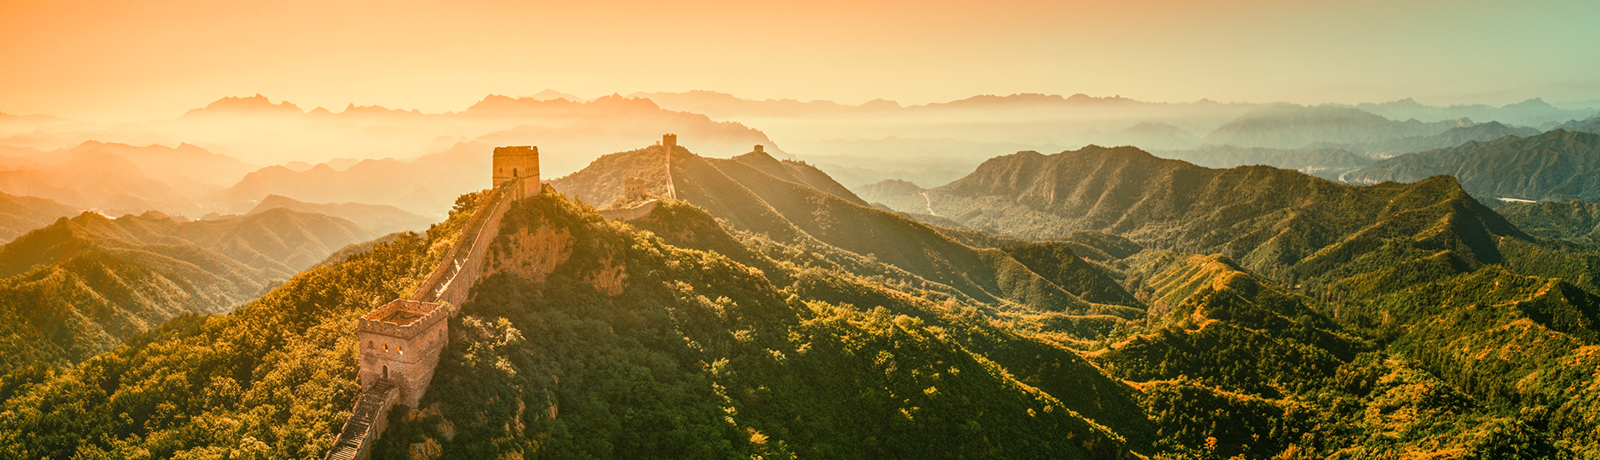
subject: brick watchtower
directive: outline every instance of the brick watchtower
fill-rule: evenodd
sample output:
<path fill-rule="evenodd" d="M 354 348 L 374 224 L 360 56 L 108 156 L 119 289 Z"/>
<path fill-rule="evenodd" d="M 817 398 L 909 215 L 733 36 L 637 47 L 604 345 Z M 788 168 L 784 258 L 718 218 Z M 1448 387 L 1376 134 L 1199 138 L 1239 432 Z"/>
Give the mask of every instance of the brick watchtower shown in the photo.
<path fill-rule="evenodd" d="M 541 191 L 538 148 L 534 146 L 510 146 L 506 147 L 496 147 L 493 152 L 493 186 L 498 187 L 503 183 L 517 179 L 523 179 L 520 188 L 514 191 L 513 198 L 518 199 L 537 194 Z"/>
<path fill-rule="evenodd" d="M 357 335 L 360 350 L 359 383 L 365 389 L 382 380 L 391 381 L 399 389 L 398 404 L 415 407 L 429 385 L 442 348 L 447 340 L 447 318 L 452 310 L 439 304 L 402 299 L 393 301 L 363 316 L 358 322 Z"/>
<path fill-rule="evenodd" d="M 625 178 L 623 196 L 630 200 L 634 200 L 641 199 L 646 196 L 646 181 L 642 179 L 634 177 Z"/>

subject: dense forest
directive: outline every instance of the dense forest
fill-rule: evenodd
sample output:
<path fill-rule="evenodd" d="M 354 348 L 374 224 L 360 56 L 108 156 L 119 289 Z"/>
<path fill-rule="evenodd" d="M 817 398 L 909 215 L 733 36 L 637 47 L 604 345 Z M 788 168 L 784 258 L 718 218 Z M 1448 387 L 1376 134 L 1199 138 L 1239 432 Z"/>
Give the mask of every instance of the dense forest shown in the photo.
<path fill-rule="evenodd" d="M 1600 454 L 1600 295 L 1600 248 L 1583 238 L 1594 228 L 1590 210 L 1578 206 L 1502 215 L 1481 205 L 1449 177 L 1357 188 L 1263 166 L 1213 170 L 1125 149 L 1087 149 L 1062 156 L 1027 154 L 993 160 L 970 178 L 928 193 L 937 216 L 909 216 L 874 208 L 803 163 L 777 160 L 758 152 L 722 160 L 654 147 L 611 155 L 507 210 L 480 280 L 455 318 L 432 385 L 419 405 L 393 410 L 374 458 L 1403 458 L 1589 458 Z M 229 314 L 185 313 L 78 364 L 20 363 L 0 377 L 0 456 L 23 458 L 321 458 L 357 396 L 353 318 L 410 290 L 441 258 L 483 196 L 469 193 L 442 224 L 346 249 Z M 670 152 L 677 195 L 636 221 L 607 221 L 590 202 L 619 206 L 620 178 L 641 176 Z"/>

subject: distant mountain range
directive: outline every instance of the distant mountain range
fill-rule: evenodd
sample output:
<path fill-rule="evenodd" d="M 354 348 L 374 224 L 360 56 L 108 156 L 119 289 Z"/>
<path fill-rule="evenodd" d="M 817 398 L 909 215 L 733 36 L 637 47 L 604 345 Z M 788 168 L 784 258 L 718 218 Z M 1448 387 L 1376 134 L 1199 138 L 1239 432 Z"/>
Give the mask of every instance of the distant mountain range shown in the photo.
<path fill-rule="evenodd" d="M 138 146 L 90 141 L 69 149 L 44 151 L 28 148 L 0 149 L 0 192 L 46 198 L 80 209 L 99 209 L 109 214 L 134 213 L 155 210 L 167 213 L 196 216 L 206 211 L 208 195 L 236 181 L 255 168 L 229 156 L 214 153 L 187 143 L 171 148 L 158 145 Z"/>
<path fill-rule="evenodd" d="M 488 188 L 492 146 L 475 143 L 461 143 L 447 150 L 408 161 L 391 159 L 364 160 L 343 170 L 320 164 L 308 170 L 296 171 L 280 166 L 267 167 L 248 174 L 236 184 L 218 193 L 217 203 L 234 203 L 233 213 L 245 212 L 273 195 L 309 202 L 336 203 L 353 202 L 396 207 L 415 214 L 436 215 L 450 208 L 456 194 Z"/>
<path fill-rule="evenodd" d="M 984 95 L 916 106 L 878 100 L 853 106 L 829 101 L 751 100 L 712 91 L 637 93 L 588 99 L 550 90 L 522 98 L 491 95 L 458 112 L 434 113 L 351 104 L 337 112 L 318 107 L 307 111 L 288 101 L 275 102 L 262 95 L 223 98 L 171 120 L 110 125 L 63 121 L 25 123 L 16 117 L 0 120 L 0 144 L 49 151 L 96 141 L 130 144 L 198 145 L 254 164 L 284 163 L 295 172 L 337 158 L 409 160 L 444 151 L 460 143 L 541 145 L 547 153 L 547 175 L 557 176 L 576 170 L 601 154 L 629 149 L 670 131 L 698 141 L 699 151 L 713 157 L 728 157 L 762 143 L 776 158 L 802 158 L 820 166 L 852 187 L 891 178 L 937 186 L 964 175 L 987 157 L 1022 150 L 1053 151 L 1087 145 L 1134 146 L 1153 151 L 1187 151 L 1222 146 L 1294 150 L 1332 147 L 1381 156 L 1452 146 L 1460 140 L 1431 140 L 1466 119 L 1487 124 L 1498 122 L 1524 136 L 1529 126 L 1546 128 L 1595 115 L 1592 111 L 1559 109 L 1536 99 L 1503 107 L 1473 106 L 1433 107 L 1410 100 L 1354 106 L 1220 103 L 1208 100 L 1186 103 L 1152 103 L 1116 96 L 1034 94 Z M 190 196 L 196 179 L 215 186 L 218 179 L 236 178 L 249 171 L 170 178 L 154 167 L 144 172 Z M 136 196 L 119 202 L 137 206 L 157 203 L 164 212 L 195 214 L 158 198 Z M 925 162 L 884 165 L 884 158 L 923 158 Z M 237 208 L 245 204 L 202 202 L 200 207 Z M 462 190 L 451 188 L 432 200 L 443 203 Z M 436 216 L 443 208 L 432 206 L 411 211 Z M 73 198 L 33 193 L 77 206 Z M 349 159 L 329 164 L 342 171 Z M 1300 164 L 1304 161 L 1286 160 L 1267 164 Z M 0 189 L 12 194 L 31 194 L 25 190 Z M 870 145 L 871 157 L 856 154 Z M 319 197 L 294 197 L 311 201 L 329 201 Z M 957 147 L 928 146 L 944 142 Z"/>
<path fill-rule="evenodd" d="M 0 248 L 0 337 L 1 354 L 29 358 L 0 360 L 0 373 L 30 362 L 63 364 L 83 360 L 182 313 L 222 313 L 263 293 L 264 289 L 318 262 L 341 247 L 371 238 L 373 234 L 348 221 L 321 215 L 276 209 L 251 216 L 221 221 L 182 221 L 155 212 L 112 219 L 90 212 L 34 230 Z"/>
<path fill-rule="evenodd" d="M 1391 119 L 1351 107 L 1277 104 L 1264 106 L 1194 104 L 1184 109 L 1199 113 L 1208 107 L 1223 107 L 1214 116 L 1237 114 L 1215 125 L 1199 123 L 1196 118 L 1172 118 L 1179 108 L 1115 100 L 1090 104 L 1086 101 L 1060 107 L 1145 108 L 1154 112 L 1103 113 L 1112 121 L 1125 114 L 1132 123 L 1123 127 L 1092 128 L 1030 144 L 1010 142 L 979 142 L 947 137 L 938 140 L 889 137 L 878 140 L 820 140 L 787 143 L 802 158 L 813 160 L 851 185 L 862 185 L 886 178 L 905 179 L 929 185 L 945 184 L 991 155 L 1022 150 L 1056 150 L 1075 145 L 1136 146 L 1168 156 L 1220 167 L 1261 164 L 1315 171 L 1345 172 L 1363 162 L 1339 154 L 1329 157 L 1330 149 L 1343 150 L 1357 156 L 1385 157 L 1438 148 L 1452 147 L 1470 140 L 1487 141 L 1509 135 L 1528 136 L 1540 133 L 1538 128 L 1509 125 L 1489 118 L 1483 124 L 1467 118 L 1428 122 L 1411 119 Z M 1017 108 L 1016 118 L 987 119 L 988 112 L 969 114 L 971 119 L 1000 125 L 1013 139 L 1030 137 L 1024 132 L 1048 126 L 1060 133 L 1064 126 L 1087 127 L 1071 117 L 1048 123 L 1039 121 L 1051 118 Z M 948 131 L 942 134 L 963 133 L 964 127 L 946 124 L 942 118 L 928 118 L 926 126 Z M 1031 105 L 1020 100 L 995 107 L 1029 107 L 1055 99 L 1023 98 L 1034 101 Z M 1166 118 L 1189 127 L 1147 120 Z M 1553 112 L 1551 116 L 1583 115 L 1583 113 Z M 925 160 L 888 162 L 885 158 Z M 969 140 L 975 134 L 959 134 Z"/>
<path fill-rule="evenodd" d="M 16 166 L 12 169 L 0 171 L 0 192 L 46 198 L 81 209 L 95 208 L 110 213 L 128 213 L 156 210 L 169 213 L 194 215 L 204 210 L 197 200 L 197 196 L 155 179 L 143 172 L 142 168 L 114 153 L 102 151 L 88 151 L 69 154 L 57 163 L 43 164 L 36 163 Z"/>
<path fill-rule="evenodd" d="M 1275 105 L 1253 111 L 1223 125 L 1205 136 L 1206 143 L 1254 147 L 1297 148 L 1316 143 L 1354 144 L 1379 142 L 1400 138 L 1435 135 L 1453 127 L 1464 126 L 1471 122 L 1465 120 L 1425 123 L 1413 120 L 1401 122 L 1355 109 L 1326 106 L 1310 107 L 1291 105 Z"/>
<path fill-rule="evenodd" d="M 1329 246 L 1342 243 L 1358 233 L 1372 231 L 1371 219 L 1404 218 L 1413 206 L 1430 206 L 1437 200 L 1456 202 L 1472 214 L 1464 219 L 1503 235 L 1520 234 L 1493 213 L 1465 195 L 1455 196 L 1442 191 L 1457 187 L 1453 179 L 1434 178 L 1417 185 L 1443 194 L 1402 208 L 1391 207 L 1390 200 L 1407 189 L 1392 187 L 1357 189 L 1275 168 L 1258 166 L 1217 170 L 1159 158 L 1130 147 L 1110 149 L 1091 147 L 1052 155 L 1026 152 L 991 159 L 969 176 L 942 187 L 925 190 L 875 188 L 887 193 L 862 197 L 909 213 L 929 210 L 963 225 L 1027 239 L 1057 239 L 1078 231 L 1097 231 L 1122 235 L 1149 246 L 1199 253 L 1221 253 L 1241 262 L 1248 269 L 1276 276 L 1328 254 Z M 1499 257 L 1488 243 L 1471 239 L 1449 244 L 1475 247 L 1484 262 L 1497 261 Z"/>
<path fill-rule="evenodd" d="M 269 99 L 258 93 L 253 96 L 245 97 L 224 97 L 207 105 L 206 107 L 189 110 L 182 117 L 233 116 L 262 116 L 285 115 L 301 115 L 306 112 L 299 107 L 287 101 L 281 101 L 277 104 L 271 103 Z"/>
<path fill-rule="evenodd" d="M 365 229 L 381 234 L 385 234 L 402 231 L 424 231 L 435 221 L 428 218 L 401 210 L 393 206 L 358 203 L 308 203 L 277 195 L 269 195 L 259 201 L 255 208 L 251 209 L 246 215 L 255 215 L 281 208 L 302 213 L 324 215 L 347 220 Z"/>
<path fill-rule="evenodd" d="M 1528 127 L 1514 127 L 1495 122 L 1484 123 L 1453 127 L 1436 135 L 1411 137 L 1359 144 L 1354 144 L 1349 147 L 1364 154 L 1382 158 L 1435 149 L 1454 147 L 1470 141 L 1485 142 L 1496 140 L 1506 136 L 1527 137 L 1541 134 L 1540 130 Z"/>
<path fill-rule="evenodd" d="M 1404 155 L 1376 162 L 1345 176 L 1346 181 L 1365 184 L 1387 181 L 1414 182 L 1438 175 L 1451 175 L 1457 177 L 1463 188 L 1474 195 L 1491 199 L 1502 198 L 1543 201 L 1557 201 L 1600 196 L 1600 134 L 1555 130 L 1531 137 L 1506 137 L 1487 142 L 1471 141 L 1454 147 Z"/>
<path fill-rule="evenodd" d="M 1453 127 L 1438 134 L 1426 136 L 1417 136 L 1362 143 L 1321 142 L 1294 149 L 1280 149 L 1257 147 L 1239 147 L 1231 145 L 1211 145 L 1188 150 L 1152 151 L 1157 156 L 1185 161 L 1212 168 L 1228 168 L 1238 166 L 1261 165 L 1298 170 L 1304 173 L 1332 180 L 1384 158 L 1432 149 L 1454 147 L 1470 141 L 1487 142 L 1507 136 L 1525 137 L 1539 134 L 1538 129 L 1513 127 L 1494 122 Z"/>
<path fill-rule="evenodd" d="M 407 159 L 437 152 L 463 142 L 538 144 L 552 154 L 549 159 L 574 158 L 570 167 L 554 160 L 545 168 L 553 173 L 571 172 L 601 154 L 649 142 L 665 131 L 699 139 L 706 150 L 730 154 L 747 150 L 751 145 L 763 144 L 776 154 L 783 150 L 760 132 L 735 122 L 711 120 L 703 115 L 665 110 L 649 100 L 608 96 L 580 102 L 546 96 L 523 98 L 490 95 L 460 112 L 432 113 L 351 104 L 338 113 L 319 107 L 307 111 L 288 101 L 275 102 L 259 94 L 247 97 L 227 97 L 169 120 L 116 124 L 67 123 L 42 127 L 17 123 L 15 131 L 0 119 L 0 145 L 53 150 L 92 140 L 121 143 L 174 145 L 185 142 L 256 164 L 278 164 L 294 161 L 316 164 L 332 158 Z"/>
<path fill-rule="evenodd" d="M 1485 121 L 1496 121 L 1512 125 L 1536 127 L 1549 123 L 1561 123 L 1569 120 L 1586 118 L 1595 115 L 1596 109 L 1576 110 L 1556 108 L 1538 97 L 1521 102 L 1498 107 L 1483 105 L 1428 106 L 1409 98 L 1400 100 L 1383 103 L 1368 103 L 1358 104 L 1354 107 L 1395 120 L 1405 120 L 1414 119 L 1425 122 L 1449 121 L 1464 118 Z"/>
<path fill-rule="evenodd" d="M 1247 110 L 1263 107 L 1267 104 L 1222 104 L 1206 100 L 1190 103 L 1153 103 L 1120 97 L 1095 97 L 1082 94 L 1067 96 L 1025 93 L 1004 96 L 982 95 L 948 102 L 906 106 L 893 101 L 876 100 L 857 105 L 849 105 L 826 100 L 802 101 L 791 99 L 754 100 L 741 98 L 731 94 L 703 90 L 677 93 L 669 92 L 635 92 L 628 97 L 648 98 L 669 109 L 700 113 L 719 118 L 734 118 L 742 116 L 775 117 L 826 116 L 845 114 L 893 114 L 911 112 L 930 112 L 969 109 L 1071 109 L 1146 106 L 1165 106 L 1176 109 L 1186 106 L 1233 106 Z M 1408 98 L 1384 103 L 1363 103 L 1348 107 L 1400 121 L 1414 119 L 1427 123 L 1456 120 L 1466 118 L 1483 121 L 1497 121 L 1506 124 L 1537 127 L 1550 122 L 1562 122 L 1594 116 L 1598 109 L 1564 109 L 1556 107 L 1538 98 L 1498 107 L 1480 104 L 1472 105 L 1432 106 Z M 548 98 L 565 97 L 576 101 L 580 98 L 547 89 Z"/>

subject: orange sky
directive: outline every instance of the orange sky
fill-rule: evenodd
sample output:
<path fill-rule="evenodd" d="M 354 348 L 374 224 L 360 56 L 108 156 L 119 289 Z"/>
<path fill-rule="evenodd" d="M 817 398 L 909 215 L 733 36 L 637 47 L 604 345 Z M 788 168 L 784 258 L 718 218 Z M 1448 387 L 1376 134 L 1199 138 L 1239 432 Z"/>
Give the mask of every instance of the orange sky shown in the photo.
<path fill-rule="evenodd" d="M 459 110 L 488 94 L 525 95 L 549 88 L 589 97 L 616 92 L 710 89 L 752 98 L 829 99 L 852 104 L 879 97 L 912 103 L 952 100 L 976 94 L 1030 92 L 1127 96 L 1152 101 L 1186 101 L 1207 98 L 1228 101 L 1358 102 L 1415 97 L 1426 103 L 1509 103 L 1536 96 L 1559 102 L 1600 98 L 1600 2 L 1342 1 L 949 1 L 893 2 L 809 0 L 663 2 L 361 1 L 38 1 L 0 0 L 0 113 L 45 113 L 97 120 L 169 118 L 223 96 L 260 93 L 308 108 L 321 105 L 337 110 L 349 103 L 438 111 Z"/>

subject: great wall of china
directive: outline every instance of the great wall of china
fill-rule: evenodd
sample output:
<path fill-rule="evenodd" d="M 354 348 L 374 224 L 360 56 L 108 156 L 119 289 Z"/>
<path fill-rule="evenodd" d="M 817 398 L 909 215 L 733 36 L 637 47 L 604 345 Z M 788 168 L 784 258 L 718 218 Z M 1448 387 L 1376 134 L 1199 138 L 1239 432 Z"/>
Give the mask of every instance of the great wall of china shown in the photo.
<path fill-rule="evenodd" d="M 362 316 L 357 323 L 357 344 L 360 356 L 358 381 L 362 391 L 326 458 L 330 460 L 363 460 L 370 457 L 372 447 L 385 430 L 389 412 L 396 404 L 416 408 L 430 384 L 442 350 L 448 341 L 448 319 L 455 315 L 483 271 L 484 258 L 500 227 L 501 218 L 514 201 L 545 192 L 541 183 L 537 146 L 495 147 L 492 168 L 493 185 L 479 209 L 471 216 L 447 255 L 410 297 L 392 301 Z M 598 211 L 609 220 L 632 220 L 649 214 L 660 202 L 655 199 L 646 199 L 643 180 L 629 178 L 625 184 L 624 195 L 643 200 L 625 208 Z M 666 153 L 676 146 L 676 135 L 663 135 Z M 673 194 L 668 160 L 668 195 Z"/>
<path fill-rule="evenodd" d="M 538 166 L 538 153 L 536 147 L 499 147 L 494 150 L 493 185 L 485 201 L 471 217 L 447 255 L 410 297 L 392 301 L 362 316 L 357 323 L 357 345 L 359 349 L 359 382 L 362 392 L 327 457 L 331 460 L 357 460 L 369 458 L 373 444 L 384 431 L 390 409 L 397 404 L 416 407 L 431 382 L 441 351 L 448 340 L 448 319 L 466 299 L 483 270 L 483 259 L 499 228 L 501 217 L 515 200 L 542 192 Z"/>

